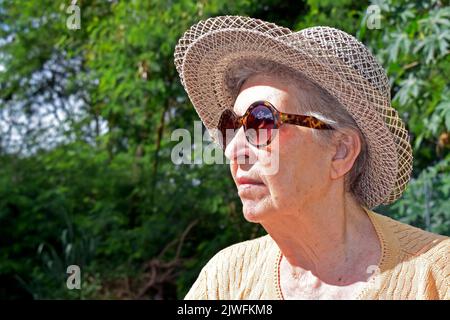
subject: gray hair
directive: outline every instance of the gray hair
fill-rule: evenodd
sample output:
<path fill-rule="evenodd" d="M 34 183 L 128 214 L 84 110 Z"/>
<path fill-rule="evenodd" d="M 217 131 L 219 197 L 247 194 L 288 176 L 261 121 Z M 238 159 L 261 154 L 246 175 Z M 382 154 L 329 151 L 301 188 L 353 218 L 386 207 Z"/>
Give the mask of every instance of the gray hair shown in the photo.
<path fill-rule="evenodd" d="M 312 115 L 333 127 L 336 131 L 340 131 L 344 129 L 349 129 L 357 133 L 361 142 L 361 150 L 352 168 L 345 176 L 345 182 L 346 190 L 352 193 L 353 195 L 360 204 L 364 204 L 362 195 L 358 194 L 356 190 L 362 174 L 366 169 L 368 155 L 367 144 L 361 131 L 352 117 L 340 103 L 330 94 L 320 86 L 313 82 L 300 72 L 275 62 L 261 59 L 244 59 L 239 61 L 228 69 L 225 78 L 225 83 L 228 88 L 236 98 L 244 82 L 252 76 L 257 75 L 265 75 L 274 76 L 287 83 L 295 83 L 298 94 L 297 98 L 299 102 L 298 107 L 303 114 Z M 313 135 L 319 143 L 328 144 L 334 133 L 335 132 L 327 130 L 313 130 Z"/>

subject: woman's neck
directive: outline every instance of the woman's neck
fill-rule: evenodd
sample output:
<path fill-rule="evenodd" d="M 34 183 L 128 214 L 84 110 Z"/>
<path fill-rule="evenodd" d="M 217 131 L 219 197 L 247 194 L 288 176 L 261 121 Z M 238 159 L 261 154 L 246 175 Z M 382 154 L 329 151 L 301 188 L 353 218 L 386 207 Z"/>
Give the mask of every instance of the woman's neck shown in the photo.
<path fill-rule="evenodd" d="M 375 231 L 368 216 L 362 207 L 358 205 L 352 197 L 346 195 L 340 202 L 336 199 L 323 199 L 314 205 L 292 208 L 289 213 L 284 212 L 269 220 L 260 222 L 277 244 L 292 269 L 293 274 L 306 271 L 329 283 L 361 281 L 369 265 L 377 265 L 381 254 L 380 245 Z"/>

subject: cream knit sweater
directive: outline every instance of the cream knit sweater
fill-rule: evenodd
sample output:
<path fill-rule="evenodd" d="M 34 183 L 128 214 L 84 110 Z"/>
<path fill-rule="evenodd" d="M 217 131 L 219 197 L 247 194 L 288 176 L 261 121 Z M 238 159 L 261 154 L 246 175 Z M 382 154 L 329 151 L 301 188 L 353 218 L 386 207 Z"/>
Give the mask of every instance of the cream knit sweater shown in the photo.
<path fill-rule="evenodd" d="M 450 238 L 430 233 L 403 223 L 391 219 L 366 209 L 369 217 L 374 226 L 381 243 L 382 255 L 376 274 L 356 299 L 441 299 L 450 300 Z M 270 236 L 265 236 L 233 245 L 222 250 L 213 257 L 202 270 L 198 278 L 184 299 L 283 299 L 279 281 L 279 263 L 282 256 L 278 247 Z"/>

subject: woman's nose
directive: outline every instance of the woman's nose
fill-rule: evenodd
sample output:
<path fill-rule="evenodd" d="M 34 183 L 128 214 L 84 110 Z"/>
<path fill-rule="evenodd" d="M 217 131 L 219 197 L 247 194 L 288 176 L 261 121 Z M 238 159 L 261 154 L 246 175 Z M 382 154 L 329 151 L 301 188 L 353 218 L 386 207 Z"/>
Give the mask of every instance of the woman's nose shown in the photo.
<path fill-rule="evenodd" d="M 242 126 L 236 133 L 235 135 L 227 145 L 225 151 L 225 155 L 229 160 L 233 162 L 237 162 L 240 164 L 253 164 L 256 159 L 256 155 L 253 149 L 248 142 L 246 137 L 245 132 Z"/>

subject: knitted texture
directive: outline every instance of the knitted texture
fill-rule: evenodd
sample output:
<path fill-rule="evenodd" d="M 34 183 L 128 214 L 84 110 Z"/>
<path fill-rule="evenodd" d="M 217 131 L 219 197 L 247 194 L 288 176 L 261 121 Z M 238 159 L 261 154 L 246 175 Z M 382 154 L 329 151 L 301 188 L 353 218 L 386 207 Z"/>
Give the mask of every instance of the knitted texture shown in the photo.
<path fill-rule="evenodd" d="M 382 250 L 378 276 L 367 282 L 365 287 L 355 299 L 393 299 L 397 300 L 424 299 L 437 299 L 450 300 L 450 238 L 430 233 L 378 214 L 370 210 L 366 210 L 373 224 L 379 238 Z M 221 300 L 226 299 L 230 300 L 239 299 L 272 300 L 283 299 L 279 281 L 279 264 L 281 253 L 277 245 L 270 236 L 266 236 L 236 244 L 224 249 L 214 256 L 202 270 L 199 276 L 185 298 L 189 300 L 206 299 Z"/>
<path fill-rule="evenodd" d="M 232 109 L 236 98 L 230 91 L 225 82 L 227 72 L 241 59 L 262 59 L 281 64 L 300 72 L 333 95 L 352 116 L 365 138 L 368 146 L 368 164 L 355 191 L 369 209 L 381 204 L 388 204 L 399 198 L 408 183 L 412 167 L 412 155 L 408 133 L 396 110 L 391 106 L 389 81 L 383 68 L 361 42 L 343 31 L 328 27 L 314 27 L 295 32 L 268 22 L 247 17 L 233 16 L 220 16 L 201 21 L 193 26 L 182 35 L 175 49 L 174 61 L 182 83 L 201 119 L 214 138 L 221 113 L 226 109 Z"/>

